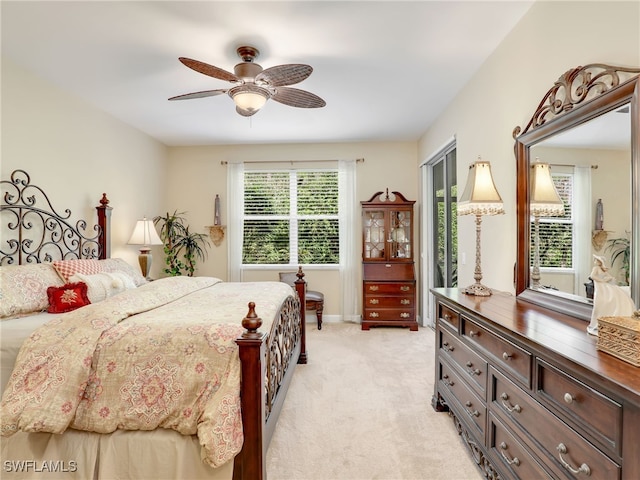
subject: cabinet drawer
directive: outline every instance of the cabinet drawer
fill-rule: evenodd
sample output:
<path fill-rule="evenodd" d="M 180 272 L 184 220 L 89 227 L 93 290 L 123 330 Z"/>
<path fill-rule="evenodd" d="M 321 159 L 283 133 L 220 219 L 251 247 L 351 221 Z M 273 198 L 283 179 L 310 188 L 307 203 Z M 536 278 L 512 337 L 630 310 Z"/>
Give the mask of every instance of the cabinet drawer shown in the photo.
<path fill-rule="evenodd" d="M 370 309 L 390 307 L 406 308 L 413 308 L 415 302 L 413 296 L 383 296 L 365 295 L 365 307 Z"/>
<path fill-rule="evenodd" d="M 463 316 L 462 319 L 462 334 L 473 344 L 478 346 L 496 359 L 493 363 L 511 373 L 529 389 L 531 384 L 532 355 L 528 352 L 508 341 L 492 333 Z"/>
<path fill-rule="evenodd" d="M 470 419 L 480 433 L 479 438 L 484 439 L 484 435 L 486 422 L 486 415 L 487 411 L 484 403 L 457 374 L 454 369 L 445 362 L 440 362 L 440 381 L 444 387 L 441 389 L 441 393 L 449 405 L 457 404 L 457 408 L 460 412 L 461 420 L 468 424 Z M 451 394 L 447 395 L 448 390 Z"/>
<path fill-rule="evenodd" d="M 367 320 L 372 320 L 376 321 L 381 320 L 397 320 L 402 321 L 415 319 L 415 310 L 412 308 L 378 308 L 374 309 L 370 308 L 364 308 L 363 318 Z"/>
<path fill-rule="evenodd" d="M 543 479 L 552 477 L 543 467 L 528 451 L 520 442 L 491 412 L 489 415 L 489 446 L 494 456 L 515 478 L 526 479 Z"/>
<path fill-rule="evenodd" d="M 445 321 L 447 323 L 454 327 L 455 330 L 457 331 L 459 324 L 459 314 L 455 311 L 451 309 L 447 306 L 443 304 L 439 303 L 438 306 L 438 317 Z"/>
<path fill-rule="evenodd" d="M 569 469 L 585 471 L 581 476 L 589 476 L 590 479 L 613 480 L 620 478 L 620 466 L 616 463 L 527 394 L 520 388 L 496 371 L 492 369 L 490 394 L 491 408 L 497 415 L 515 423 L 529 438 L 528 443 L 535 443 L 540 446 L 544 463 L 556 471 L 566 474 L 568 478 L 574 478 Z"/>
<path fill-rule="evenodd" d="M 544 403 L 548 403 L 560 412 L 560 416 L 565 418 L 567 422 L 576 426 L 580 430 L 584 430 L 593 437 L 596 442 L 617 455 L 621 455 L 622 411 L 622 406 L 608 397 L 560 371 L 543 361 L 538 359 L 537 364 L 537 396 Z"/>
<path fill-rule="evenodd" d="M 370 294 L 382 295 L 393 294 L 398 295 L 413 295 L 415 292 L 415 283 L 405 282 L 388 283 L 380 282 L 364 282 L 364 295 L 372 295 Z"/>
<path fill-rule="evenodd" d="M 439 346 L 441 354 L 449 359 L 461 372 L 465 372 L 465 378 L 480 395 L 485 398 L 487 375 L 487 364 L 481 357 L 471 350 L 456 337 L 447 331 L 439 330 Z"/>

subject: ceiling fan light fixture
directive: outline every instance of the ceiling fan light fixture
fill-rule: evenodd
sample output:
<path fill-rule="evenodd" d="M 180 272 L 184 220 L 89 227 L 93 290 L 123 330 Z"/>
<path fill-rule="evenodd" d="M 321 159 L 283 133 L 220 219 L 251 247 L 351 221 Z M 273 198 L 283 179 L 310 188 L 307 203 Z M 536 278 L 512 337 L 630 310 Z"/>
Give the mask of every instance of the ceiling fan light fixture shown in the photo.
<path fill-rule="evenodd" d="M 238 108 L 252 113 L 257 111 L 262 108 L 270 96 L 268 91 L 261 87 L 246 85 L 241 86 L 235 87 L 229 90 L 229 94 Z"/>

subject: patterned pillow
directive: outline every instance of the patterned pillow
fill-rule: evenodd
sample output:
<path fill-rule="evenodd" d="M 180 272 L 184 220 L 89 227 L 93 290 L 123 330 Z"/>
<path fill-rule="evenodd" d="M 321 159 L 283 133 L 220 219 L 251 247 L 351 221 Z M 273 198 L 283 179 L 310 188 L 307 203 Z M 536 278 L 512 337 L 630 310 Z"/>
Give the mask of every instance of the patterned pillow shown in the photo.
<path fill-rule="evenodd" d="M 76 283 L 69 283 L 59 287 L 48 287 L 47 293 L 49 304 L 48 313 L 62 313 L 74 310 L 91 303 L 87 296 L 87 284 L 80 282 Z"/>
<path fill-rule="evenodd" d="M 97 303 L 109 297 L 126 290 L 136 288 L 136 286 L 132 278 L 124 272 L 103 272 L 92 275 L 86 275 L 79 273 L 75 274 L 70 277 L 70 282 L 84 282 L 87 286 L 87 295 L 91 303 Z"/>
<path fill-rule="evenodd" d="M 16 265 L 0 267 L 0 317 L 4 318 L 46 310 L 49 304 L 47 293 L 47 288 L 51 286 L 60 286 L 64 284 L 51 263 Z"/>
<path fill-rule="evenodd" d="M 101 260 L 102 267 L 102 271 L 107 272 L 122 272 L 131 277 L 137 287 L 149 283 L 143 276 L 139 267 L 134 267 L 121 258 L 111 258 L 109 259 Z"/>
<path fill-rule="evenodd" d="M 80 259 L 78 260 L 58 260 L 53 262 L 53 265 L 56 270 L 65 283 L 69 283 L 69 279 L 73 274 L 80 273 L 87 275 L 96 274 L 104 270 L 100 260 L 88 259 Z"/>

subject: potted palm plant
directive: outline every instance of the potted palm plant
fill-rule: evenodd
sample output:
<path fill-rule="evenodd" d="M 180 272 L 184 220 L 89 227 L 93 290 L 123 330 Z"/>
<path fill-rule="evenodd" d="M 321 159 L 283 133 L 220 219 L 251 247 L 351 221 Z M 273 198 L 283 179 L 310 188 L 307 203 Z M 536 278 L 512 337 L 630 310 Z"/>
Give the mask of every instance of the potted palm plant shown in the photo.
<path fill-rule="evenodd" d="M 184 216 L 187 212 L 177 212 L 177 210 L 172 213 L 167 212 L 165 216 L 158 216 L 154 218 L 154 224 L 160 226 L 160 237 L 164 243 L 165 263 L 165 267 L 163 271 L 170 276 L 177 276 L 182 275 L 193 276 L 195 271 L 198 260 L 205 260 L 207 253 L 207 249 L 210 245 L 206 234 L 191 232 Z"/>
<path fill-rule="evenodd" d="M 624 273 L 625 281 L 626 285 L 629 285 L 630 265 L 630 239 L 627 237 L 622 237 L 618 238 L 607 240 L 608 245 L 606 250 L 611 252 L 611 261 L 612 265 L 619 259 L 621 263 L 621 267 Z"/>

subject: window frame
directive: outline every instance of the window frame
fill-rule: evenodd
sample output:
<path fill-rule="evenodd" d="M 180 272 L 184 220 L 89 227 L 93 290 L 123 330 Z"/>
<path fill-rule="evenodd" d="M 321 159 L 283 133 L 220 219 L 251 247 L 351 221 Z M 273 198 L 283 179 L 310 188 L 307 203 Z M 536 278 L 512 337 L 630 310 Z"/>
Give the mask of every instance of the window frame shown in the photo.
<path fill-rule="evenodd" d="M 334 269 L 340 266 L 343 252 L 338 247 L 338 263 L 299 263 L 299 246 L 298 229 L 300 220 L 319 220 L 326 219 L 335 220 L 338 231 L 337 245 L 340 245 L 340 237 L 343 233 L 340 227 L 341 212 L 339 199 L 340 195 L 339 167 L 300 167 L 278 168 L 270 167 L 268 168 L 259 168 L 245 169 L 242 175 L 242 196 L 243 200 L 242 219 L 242 230 L 241 269 L 247 269 L 298 268 L 298 266 L 311 267 L 315 269 L 326 268 Z M 244 228 L 245 220 L 288 220 L 289 226 L 289 263 L 244 263 Z M 258 173 L 266 173 L 289 174 L 289 213 L 273 215 L 247 215 L 244 209 L 246 176 Z M 297 180 L 300 172 L 310 172 L 315 173 L 330 172 L 335 174 L 335 181 L 337 210 L 336 214 L 329 214 L 325 213 L 317 215 L 303 214 L 298 213 L 298 196 Z"/>

